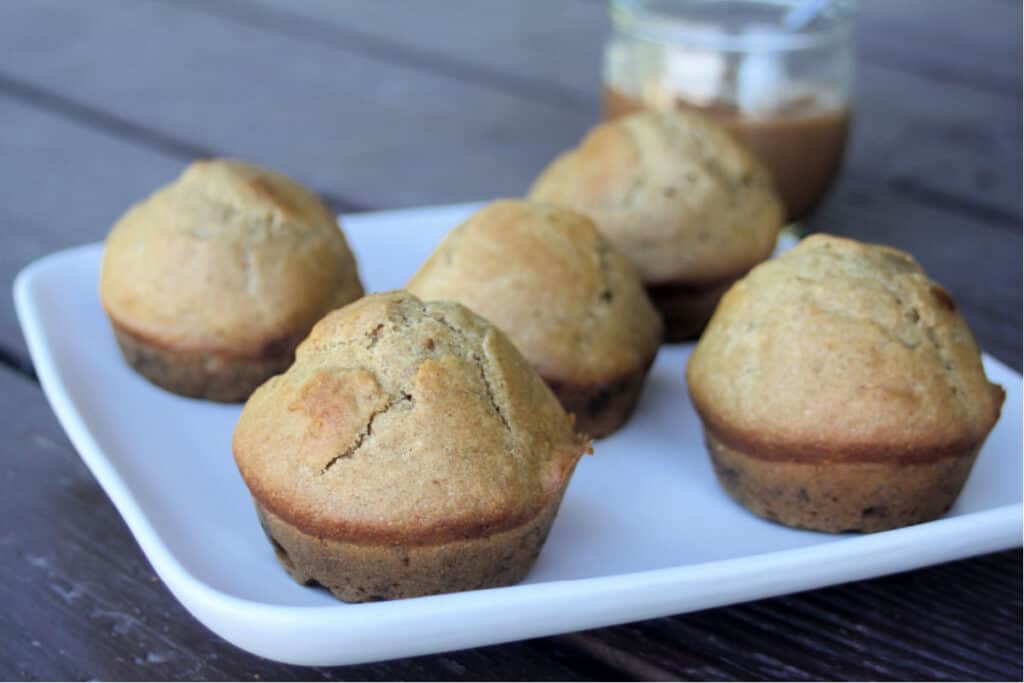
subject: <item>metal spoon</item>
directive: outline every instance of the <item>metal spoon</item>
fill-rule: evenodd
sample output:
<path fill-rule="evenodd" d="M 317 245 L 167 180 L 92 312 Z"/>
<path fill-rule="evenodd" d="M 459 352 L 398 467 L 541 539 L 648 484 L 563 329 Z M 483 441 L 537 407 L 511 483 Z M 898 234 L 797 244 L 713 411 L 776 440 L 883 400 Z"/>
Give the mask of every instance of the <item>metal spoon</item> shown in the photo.
<path fill-rule="evenodd" d="M 821 12 L 829 7 L 836 0 L 802 0 L 785 15 L 782 22 L 784 27 L 791 31 L 800 31 L 807 27 Z"/>

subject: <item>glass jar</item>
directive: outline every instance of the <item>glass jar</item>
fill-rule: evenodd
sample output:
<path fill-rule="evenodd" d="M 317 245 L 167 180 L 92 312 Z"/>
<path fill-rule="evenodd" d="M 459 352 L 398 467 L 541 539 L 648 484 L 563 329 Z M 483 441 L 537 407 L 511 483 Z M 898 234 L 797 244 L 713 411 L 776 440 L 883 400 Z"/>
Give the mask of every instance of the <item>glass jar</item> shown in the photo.
<path fill-rule="evenodd" d="M 754 151 L 772 171 L 792 221 L 810 215 L 825 194 L 840 169 L 850 124 L 853 61 L 851 44 L 852 0 L 816 3 L 826 7 L 804 26 L 793 25 L 794 9 L 808 4 L 799 0 L 611 0 L 614 33 L 605 50 L 604 93 L 607 119 L 645 108 L 675 108 L 699 111 L 717 120 Z"/>

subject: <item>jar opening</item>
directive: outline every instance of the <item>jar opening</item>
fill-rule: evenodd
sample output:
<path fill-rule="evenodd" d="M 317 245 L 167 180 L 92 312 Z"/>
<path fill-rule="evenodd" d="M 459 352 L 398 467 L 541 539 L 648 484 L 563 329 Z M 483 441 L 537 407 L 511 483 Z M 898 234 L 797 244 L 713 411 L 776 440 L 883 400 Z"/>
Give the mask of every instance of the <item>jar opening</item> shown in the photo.
<path fill-rule="evenodd" d="M 645 41 L 674 44 L 725 52 L 781 52 L 814 48 L 844 40 L 849 30 L 855 10 L 854 0 L 835 0 L 806 26 L 798 30 L 790 30 L 782 23 L 785 17 L 801 0 L 610 0 L 610 10 L 615 29 Z"/>

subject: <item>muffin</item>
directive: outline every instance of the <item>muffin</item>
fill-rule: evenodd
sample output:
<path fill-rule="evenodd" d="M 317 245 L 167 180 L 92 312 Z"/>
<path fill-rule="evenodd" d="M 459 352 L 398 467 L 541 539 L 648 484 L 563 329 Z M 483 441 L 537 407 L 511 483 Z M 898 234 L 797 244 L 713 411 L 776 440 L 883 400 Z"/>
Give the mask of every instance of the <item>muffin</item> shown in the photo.
<path fill-rule="evenodd" d="M 464 304 L 502 329 L 555 393 L 565 409 L 575 415 L 577 428 L 594 437 L 606 436 L 623 425 L 633 411 L 661 341 L 662 325 L 629 261 L 600 234 L 590 219 L 569 209 L 517 200 L 496 200 L 450 232 L 406 286 L 409 291 L 426 300 L 451 300 Z"/>
<path fill-rule="evenodd" d="M 282 565 L 298 583 L 323 585 L 340 599 L 354 602 L 400 598 L 505 585 L 523 579 L 541 550 L 579 456 L 589 447 L 557 400 L 502 332 L 456 302 L 424 303 L 406 292 L 389 292 L 366 297 L 324 317 L 299 347 L 294 365 L 259 388 L 246 403 L 232 440 L 236 463 L 252 495 L 260 519 Z"/>
<path fill-rule="evenodd" d="M 360 297 L 363 292 L 354 259 L 332 213 L 309 191 L 279 174 L 237 161 L 211 160 L 195 162 L 175 181 L 129 209 L 114 226 L 106 241 L 100 277 L 100 296 L 125 360 L 150 382 L 181 395 L 228 402 L 241 401 L 269 377 L 286 369 L 293 360 L 295 347 L 323 314 Z"/>
<path fill-rule="evenodd" d="M 673 342 L 698 336 L 722 294 L 733 282 L 772 253 L 785 213 L 769 172 L 752 155 L 717 124 L 696 113 L 645 111 L 596 126 L 577 147 L 557 157 L 538 177 L 529 192 L 530 199 L 571 207 L 590 216 L 607 238 L 632 261 L 666 324 L 666 338 Z"/>
<path fill-rule="evenodd" d="M 727 292 L 688 363 L 687 376 L 691 399 L 703 423 L 706 442 L 719 481 L 728 493 L 755 513 L 791 526 L 826 531 L 879 531 L 930 520 L 946 512 L 960 493 L 980 448 L 998 418 L 1005 392 L 986 378 L 975 341 L 950 296 L 908 255 L 895 249 L 817 234 L 776 260 L 760 265 Z"/>

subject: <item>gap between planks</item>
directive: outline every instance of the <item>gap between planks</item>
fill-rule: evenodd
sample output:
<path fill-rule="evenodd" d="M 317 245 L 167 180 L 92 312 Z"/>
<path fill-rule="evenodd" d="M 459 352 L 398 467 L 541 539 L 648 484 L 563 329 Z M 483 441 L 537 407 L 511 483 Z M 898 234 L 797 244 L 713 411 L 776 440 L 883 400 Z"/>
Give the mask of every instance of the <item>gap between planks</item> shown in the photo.
<path fill-rule="evenodd" d="M 0 367 L 6 367 L 27 379 L 38 384 L 38 379 L 31 359 L 16 350 L 7 347 L 0 343 Z"/>
<path fill-rule="evenodd" d="M 337 50 L 356 54 L 499 91 L 556 106 L 579 108 L 591 108 L 595 98 L 591 92 L 576 89 L 547 80 L 524 77 L 502 69 L 487 67 L 431 50 L 413 47 L 386 37 L 334 24 L 323 24 L 305 15 L 277 8 L 241 3 L 236 0 L 222 0 L 216 4 L 197 0 L 156 0 L 162 3 L 276 33 L 318 43 Z M 860 57 L 863 63 L 940 82 L 950 82 L 967 88 L 1018 99 L 1021 86 L 996 77 L 980 77 L 976 74 L 963 74 L 952 68 L 906 63 L 870 52 Z M 584 4 L 599 6 L 605 3 L 601 0 L 584 0 Z"/>
<path fill-rule="evenodd" d="M 588 91 L 574 89 L 545 80 L 531 78 L 441 54 L 434 51 L 414 47 L 383 37 L 333 24 L 323 24 L 305 16 L 254 4 L 239 4 L 231 0 L 225 0 L 215 3 L 180 0 L 173 2 L 157 0 L 165 4 L 255 28 L 322 45 L 336 50 L 357 54 L 391 64 L 448 78 L 505 94 L 509 94 L 551 106 L 590 110 L 597 97 Z"/>
<path fill-rule="evenodd" d="M 79 102 L 6 73 L 0 72 L 0 96 L 9 96 L 29 105 L 70 119 L 82 125 L 107 133 L 120 139 L 126 139 L 156 150 L 169 156 L 188 162 L 198 159 L 226 156 L 223 152 L 179 138 L 154 128 L 136 123 L 117 115 Z M 318 195 L 324 199 L 335 213 L 351 213 L 369 211 L 374 209 L 362 203 L 334 193 L 317 190 Z"/>
<path fill-rule="evenodd" d="M 485 88 L 496 92 L 566 109 L 592 109 L 597 98 L 596 94 L 576 89 L 547 80 L 522 76 L 500 68 L 482 65 L 425 48 L 413 47 L 390 38 L 338 25 L 319 22 L 310 17 L 280 9 L 228 0 L 212 4 L 195 0 L 155 0 L 160 3 L 295 39 L 313 42 L 341 52 L 356 54 L 383 62 Z M 913 178 L 897 178 L 881 181 L 892 192 L 917 202 L 931 205 L 953 214 L 961 215 L 1013 231 L 1019 230 L 1021 215 L 1013 206 L 1006 209 L 975 200 L 970 195 L 952 194 L 929 188 Z M 975 86 L 972 79 L 944 69 L 920 69 L 917 65 L 893 63 L 869 53 L 861 57 L 865 64 L 941 82 L 951 82 L 967 88 Z M 976 86 L 975 90 L 1016 97 L 1013 92 Z"/>
<path fill-rule="evenodd" d="M 228 0 L 214 6 L 192 2 L 175 3 L 179 7 L 272 31 L 319 42 L 335 49 L 359 52 L 377 59 L 560 106 L 589 106 L 592 99 L 589 94 L 540 79 L 519 76 L 502 69 L 481 66 L 426 49 L 409 47 L 390 39 L 333 25 L 325 26 L 303 16 L 272 8 L 243 6 Z M 7 95 L 101 131 L 134 141 L 174 157 L 186 160 L 219 155 L 217 151 L 68 98 L 21 79 L 0 73 L 0 95 Z M 1020 223 L 1020 212 L 979 204 L 968 197 L 954 196 L 922 186 L 912 179 L 898 178 L 884 184 L 891 190 L 913 201 L 930 205 L 1001 227 L 1016 230 Z M 19 352 L 0 348 L 0 363 L 13 368 L 25 376 L 34 377 L 30 361 Z M 320 193 L 335 210 L 345 212 L 365 211 L 371 208 L 343 196 Z M 900 66 L 886 65 L 889 69 L 900 70 Z"/>
<path fill-rule="evenodd" d="M 185 140 L 157 129 L 130 121 L 116 114 L 96 108 L 0 71 L 0 96 L 8 96 L 29 105 L 69 119 L 75 122 L 120 138 L 130 140 L 187 162 L 200 158 L 211 158 L 225 155 L 217 150 Z M 953 195 L 929 188 L 911 178 L 896 178 L 882 183 L 889 190 L 914 202 L 935 207 L 952 214 L 960 215 L 1007 230 L 1017 231 L 1020 227 L 1021 215 L 1012 209 L 1007 210 L 975 201 L 968 197 Z M 316 190 L 335 213 L 352 213 L 370 211 L 376 208 L 336 193 Z M 862 180 L 868 180 L 862 172 L 852 169 L 848 173 Z"/>

